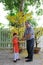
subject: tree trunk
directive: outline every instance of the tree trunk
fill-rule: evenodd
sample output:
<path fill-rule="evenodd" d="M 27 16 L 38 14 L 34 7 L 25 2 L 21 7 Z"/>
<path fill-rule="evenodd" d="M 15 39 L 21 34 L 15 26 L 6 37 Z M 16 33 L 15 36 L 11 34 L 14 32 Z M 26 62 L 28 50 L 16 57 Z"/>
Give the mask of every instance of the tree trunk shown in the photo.
<path fill-rule="evenodd" d="M 24 4 L 24 0 L 21 0 L 19 11 L 23 11 Z"/>
<path fill-rule="evenodd" d="M 37 49 L 37 44 L 38 44 L 36 41 L 36 47 Z"/>

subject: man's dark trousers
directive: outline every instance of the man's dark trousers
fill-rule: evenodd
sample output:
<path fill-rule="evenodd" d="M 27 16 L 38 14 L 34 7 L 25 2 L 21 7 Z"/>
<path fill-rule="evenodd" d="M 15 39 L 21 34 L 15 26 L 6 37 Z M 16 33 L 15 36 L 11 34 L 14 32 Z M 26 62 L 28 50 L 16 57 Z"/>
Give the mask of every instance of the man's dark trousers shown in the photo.
<path fill-rule="evenodd" d="M 32 60 L 33 60 L 34 48 L 34 37 L 33 39 L 27 40 L 27 48 L 28 58 Z"/>

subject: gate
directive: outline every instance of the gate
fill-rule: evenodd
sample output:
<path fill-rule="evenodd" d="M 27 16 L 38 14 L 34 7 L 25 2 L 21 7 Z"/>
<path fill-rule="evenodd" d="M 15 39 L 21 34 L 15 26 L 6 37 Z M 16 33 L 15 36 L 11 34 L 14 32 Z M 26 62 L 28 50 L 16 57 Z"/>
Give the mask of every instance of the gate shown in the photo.
<path fill-rule="evenodd" d="M 0 29 L 0 48 L 12 48 L 12 40 L 11 33 L 9 29 Z"/>
<path fill-rule="evenodd" d="M 0 48 L 5 49 L 5 48 L 9 49 L 10 48 L 11 50 L 12 46 L 12 35 L 10 31 L 10 29 L 0 29 Z M 22 49 L 26 48 L 26 43 L 22 41 L 18 41 L 20 42 L 20 47 L 24 48 Z"/>

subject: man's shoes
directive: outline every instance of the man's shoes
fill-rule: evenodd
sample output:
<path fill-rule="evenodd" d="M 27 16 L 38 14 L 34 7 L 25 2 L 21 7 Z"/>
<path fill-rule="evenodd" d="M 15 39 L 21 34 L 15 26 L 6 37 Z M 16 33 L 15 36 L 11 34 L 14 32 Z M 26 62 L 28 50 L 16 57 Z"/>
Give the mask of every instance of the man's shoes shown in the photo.
<path fill-rule="evenodd" d="M 26 59 L 28 60 L 24 60 L 27 62 L 32 62 L 32 59 Z"/>
<path fill-rule="evenodd" d="M 28 56 L 24 58 L 26 59 L 30 58 L 28 57 Z"/>

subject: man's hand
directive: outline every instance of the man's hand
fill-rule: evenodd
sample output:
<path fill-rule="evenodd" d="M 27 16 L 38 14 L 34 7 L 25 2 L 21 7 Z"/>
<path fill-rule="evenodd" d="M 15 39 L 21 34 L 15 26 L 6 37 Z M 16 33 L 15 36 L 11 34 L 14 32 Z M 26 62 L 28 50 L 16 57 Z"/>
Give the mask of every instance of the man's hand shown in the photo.
<path fill-rule="evenodd" d="M 29 38 L 31 37 L 31 34 L 29 34 L 24 37 Z"/>
<path fill-rule="evenodd" d="M 23 37 L 22 39 L 24 42 L 25 38 L 25 37 Z"/>

